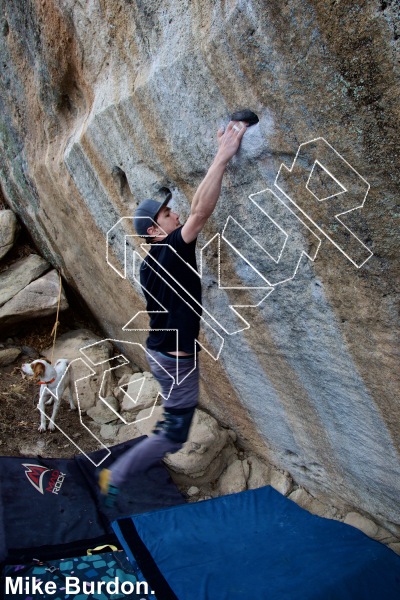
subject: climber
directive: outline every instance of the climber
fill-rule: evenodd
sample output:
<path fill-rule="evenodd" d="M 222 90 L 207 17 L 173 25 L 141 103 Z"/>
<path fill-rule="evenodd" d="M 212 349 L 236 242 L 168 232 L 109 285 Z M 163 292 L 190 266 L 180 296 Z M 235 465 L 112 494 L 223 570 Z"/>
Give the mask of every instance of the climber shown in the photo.
<path fill-rule="evenodd" d="M 151 248 L 140 269 L 140 280 L 146 300 L 151 329 L 146 343 L 150 370 L 160 385 L 163 398 L 163 420 L 157 423 L 152 435 L 128 450 L 107 469 L 101 469 L 99 476 L 100 491 L 106 496 L 106 505 L 112 506 L 123 483 L 134 474 L 146 470 L 169 453 L 177 452 L 187 439 L 191 422 L 198 400 L 199 378 L 198 360 L 194 345 L 199 333 L 201 309 L 201 285 L 197 270 L 195 251 L 197 237 L 214 210 L 221 191 L 222 179 L 227 165 L 238 150 L 248 124 L 242 121 L 231 121 L 225 129 L 219 129 L 217 134 L 218 148 L 216 155 L 206 175 L 195 192 L 187 221 L 182 225 L 177 214 L 168 206 L 171 194 L 161 203 L 151 199 L 142 201 L 135 212 L 134 221 L 136 232 L 151 244 Z M 179 295 L 170 288 L 172 284 L 176 290 L 176 282 L 181 285 Z M 157 274 L 161 265 L 162 279 Z M 179 382 L 175 381 L 178 367 Z M 160 311 L 160 305 L 168 311 Z"/>

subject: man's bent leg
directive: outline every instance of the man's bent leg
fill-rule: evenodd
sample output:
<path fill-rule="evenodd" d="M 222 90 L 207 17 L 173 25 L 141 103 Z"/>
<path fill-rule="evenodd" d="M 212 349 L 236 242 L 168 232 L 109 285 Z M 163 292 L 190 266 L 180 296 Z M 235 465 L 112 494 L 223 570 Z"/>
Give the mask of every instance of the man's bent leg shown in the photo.
<path fill-rule="evenodd" d="M 172 441 L 177 442 L 181 444 L 185 443 L 188 437 L 190 427 L 195 409 L 195 405 L 194 407 L 180 409 L 174 408 L 166 408 L 163 413 L 163 419 L 157 422 L 153 432 L 157 434 L 160 432 L 165 433 L 165 436 Z"/>
<path fill-rule="evenodd" d="M 151 371 L 154 377 L 161 386 L 161 392 L 163 396 L 163 406 L 170 408 L 183 408 L 197 406 L 199 387 L 199 373 L 198 356 L 178 357 L 163 354 L 159 352 L 148 350 L 149 356 L 148 360 Z M 174 379 L 175 382 L 171 389 L 171 384 Z M 179 374 L 177 383 L 177 369 Z"/>
<path fill-rule="evenodd" d="M 169 395 L 164 395 L 164 406 L 163 419 L 156 424 L 153 434 L 126 452 L 112 464 L 110 471 L 110 482 L 115 486 L 119 487 L 130 477 L 135 474 L 146 470 L 161 460 L 166 454 L 177 452 L 187 439 L 198 398 L 199 380 L 198 365 L 196 365 L 194 357 L 179 359 L 180 385 L 173 385 Z M 171 376 L 175 378 L 176 372 L 176 358 L 167 356 L 157 352 L 150 352 L 151 358 L 149 362 L 152 373 L 161 386 L 163 394 L 171 388 Z"/>
<path fill-rule="evenodd" d="M 172 441 L 163 433 L 158 434 L 154 434 L 140 442 L 132 448 L 120 456 L 113 464 L 111 468 L 111 480 L 113 485 L 119 487 L 133 475 L 145 471 L 157 463 L 168 453 L 172 453 L 176 452 L 182 447 L 181 443 Z"/>

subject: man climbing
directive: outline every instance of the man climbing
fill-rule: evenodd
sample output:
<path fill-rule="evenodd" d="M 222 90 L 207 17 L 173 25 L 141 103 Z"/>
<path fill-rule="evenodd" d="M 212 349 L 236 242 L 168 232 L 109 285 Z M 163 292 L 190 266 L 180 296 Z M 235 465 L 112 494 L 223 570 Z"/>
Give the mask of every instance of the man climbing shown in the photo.
<path fill-rule="evenodd" d="M 106 504 L 112 507 L 119 489 L 129 477 L 137 473 L 146 470 L 169 453 L 177 452 L 187 439 L 194 411 L 198 401 L 199 375 L 195 344 L 199 333 L 201 310 L 201 285 L 197 270 L 195 251 L 197 237 L 214 210 L 220 194 L 223 175 L 230 160 L 237 152 L 246 129 L 246 123 L 232 120 L 225 129 L 218 130 L 218 151 L 205 177 L 197 189 L 192 202 L 190 215 L 184 225 L 180 224 L 179 217 L 168 205 L 170 196 L 162 203 L 150 199 L 142 201 L 135 212 L 134 221 L 136 232 L 152 244 L 149 253 L 143 262 L 140 272 L 140 280 L 146 300 L 151 329 L 147 342 L 148 359 L 152 374 L 160 384 L 163 401 L 163 420 L 157 423 L 152 435 L 128 450 L 108 468 L 101 471 L 99 477 L 100 490 L 106 497 Z"/>

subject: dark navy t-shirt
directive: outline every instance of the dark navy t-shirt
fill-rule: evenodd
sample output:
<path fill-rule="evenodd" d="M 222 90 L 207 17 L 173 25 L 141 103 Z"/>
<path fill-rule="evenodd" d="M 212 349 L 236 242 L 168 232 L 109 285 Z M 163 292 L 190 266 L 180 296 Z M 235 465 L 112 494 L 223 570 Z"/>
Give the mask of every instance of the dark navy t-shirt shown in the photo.
<path fill-rule="evenodd" d="M 167 236 L 164 240 L 151 244 L 149 255 L 143 261 L 140 271 L 140 280 L 147 303 L 147 309 L 149 313 L 151 329 L 164 331 L 151 331 L 147 340 L 147 345 L 149 349 L 165 352 L 172 352 L 179 350 L 190 353 L 194 353 L 194 342 L 199 333 L 201 310 L 201 283 L 197 268 L 195 252 L 196 240 L 188 244 L 183 241 L 180 227 Z M 161 312 L 164 308 L 169 312 Z M 178 349 L 177 338 L 176 329 L 178 333 Z"/>

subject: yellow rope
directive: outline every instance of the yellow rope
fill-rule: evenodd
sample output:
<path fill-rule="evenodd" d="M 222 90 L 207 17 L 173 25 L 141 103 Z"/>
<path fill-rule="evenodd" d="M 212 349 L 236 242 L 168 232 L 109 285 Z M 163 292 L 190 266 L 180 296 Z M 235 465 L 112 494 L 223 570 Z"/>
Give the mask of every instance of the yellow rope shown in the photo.
<path fill-rule="evenodd" d="M 58 303 L 57 308 L 56 321 L 54 325 L 50 335 L 53 336 L 53 342 L 51 358 L 50 362 L 53 363 L 53 358 L 56 340 L 57 332 L 57 328 L 59 324 L 58 317 L 59 317 L 59 313 L 61 300 L 62 284 L 61 273 L 59 273 L 59 288 Z"/>

